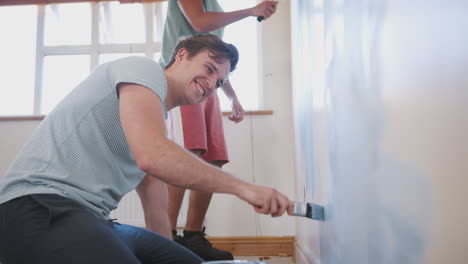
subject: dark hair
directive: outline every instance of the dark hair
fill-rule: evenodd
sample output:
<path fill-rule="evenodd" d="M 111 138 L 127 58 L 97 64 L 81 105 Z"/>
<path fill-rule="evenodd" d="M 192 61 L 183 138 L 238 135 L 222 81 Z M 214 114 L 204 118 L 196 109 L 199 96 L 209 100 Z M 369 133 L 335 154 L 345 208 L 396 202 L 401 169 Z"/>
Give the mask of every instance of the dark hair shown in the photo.
<path fill-rule="evenodd" d="M 238 62 L 239 56 L 238 50 L 234 45 L 226 43 L 219 38 L 215 35 L 211 34 L 202 34 L 187 38 L 179 42 L 174 50 L 174 51 L 168 64 L 163 68 L 167 69 L 174 63 L 176 55 L 180 49 L 185 48 L 187 51 L 190 58 L 196 55 L 203 50 L 207 49 L 210 57 L 218 63 L 221 64 L 229 60 L 230 62 L 230 72 L 234 71 Z"/>

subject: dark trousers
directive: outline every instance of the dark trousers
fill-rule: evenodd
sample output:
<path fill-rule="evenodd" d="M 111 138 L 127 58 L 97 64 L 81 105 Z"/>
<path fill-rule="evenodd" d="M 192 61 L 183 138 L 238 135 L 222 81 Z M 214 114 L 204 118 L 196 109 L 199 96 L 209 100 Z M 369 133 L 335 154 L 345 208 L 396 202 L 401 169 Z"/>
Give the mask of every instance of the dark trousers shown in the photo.
<path fill-rule="evenodd" d="M 201 259 L 189 250 L 166 238 L 155 233 L 142 228 L 116 223 L 96 216 L 82 205 L 70 199 L 54 194 L 34 194 L 20 197 L 0 205 L 0 263 L 5 264 L 59 264 L 85 264 L 99 264 L 162 263 L 186 264 L 202 263 Z"/>

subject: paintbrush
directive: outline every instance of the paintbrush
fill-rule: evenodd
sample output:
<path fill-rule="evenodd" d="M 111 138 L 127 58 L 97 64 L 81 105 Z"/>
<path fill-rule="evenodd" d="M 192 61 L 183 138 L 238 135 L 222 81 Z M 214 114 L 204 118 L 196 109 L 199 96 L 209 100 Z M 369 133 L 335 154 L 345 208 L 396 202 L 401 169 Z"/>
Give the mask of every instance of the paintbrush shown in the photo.
<path fill-rule="evenodd" d="M 324 207 L 316 204 L 304 202 L 296 201 L 293 204 L 292 211 L 291 215 L 305 217 L 319 221 L 323 221 L 325 220 Z"/>

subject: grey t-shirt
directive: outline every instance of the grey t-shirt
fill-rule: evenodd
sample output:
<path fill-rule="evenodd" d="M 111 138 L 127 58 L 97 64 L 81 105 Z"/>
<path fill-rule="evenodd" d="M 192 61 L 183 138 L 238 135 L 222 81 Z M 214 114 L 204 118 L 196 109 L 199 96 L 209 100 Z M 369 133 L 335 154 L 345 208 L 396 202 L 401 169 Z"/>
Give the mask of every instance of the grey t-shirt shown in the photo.
<path fill-rule="evenodd" d="M 50 112 L 27 142 L 0 182 L 0 204 L 20 196 L 39 193 L 55 193 L 72 199 L 83 204 L 99 215 L 108 217 L 110 211 L 116 208 L 121 198 L 138 185 L 146 174 L 137 166 L 128 145 L 121 126 L 119 111 L 119 100 L 118 87 L 119 83 L 135 83 L 148 87 L 156 93 L 163 103 L 165 115 L 168 115 L 164 102 L 167 92 L 167 82 L 159 64 L 151 59 L 143 57 L 127 57 L 100 65 L 83 81 L 75 88 Z"/>
<path fill-rule="evenodd" d="M 179 41 L 189 37 L 204 33 L 210 33 L 222 38 L 223 34 L 223 29 L 219 29 L 211 32 L 197 32 L 194 30 L 181 11 L 177 0 L 168 0 L 168 4 L 167 15 L 165 23 L 162 44 L 162 50 L 161 54 L 160 63 L 161 67 L 165 67 L 169 61 L 175 48 Z M 210 12 L 223 12 L 222 8 L 216 0 L 203 0 L 204 10 Z"/>

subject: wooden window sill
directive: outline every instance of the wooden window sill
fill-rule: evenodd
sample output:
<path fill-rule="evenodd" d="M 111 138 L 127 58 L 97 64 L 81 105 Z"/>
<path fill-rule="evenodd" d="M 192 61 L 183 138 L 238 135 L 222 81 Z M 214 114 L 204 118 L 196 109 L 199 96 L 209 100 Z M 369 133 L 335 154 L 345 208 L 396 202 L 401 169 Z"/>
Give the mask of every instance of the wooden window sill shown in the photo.
<path fill-rule="evenodd" d="M 253 111 L 245 111 L 245 115 L 272 115 L 273 113 L 273 111 L 271 110 L 255 110 Z M 231 115 L 232 113 L 233 112 L 227 111 L 223 111 L 223 116 Z"/>
<path fill-rule="evenodd" d="M 0 121 L 19 121 L 38 120 L 42 120 L 46 117 L 42 115 L 40 116 L 0 116 Z M 245 111 L 245 115 L 270 115 L 274 114 L 272 110 L 257 110 L 253 111 Z M 232 112 L 223 111 L 223 116 L 226 116 L 231 114 Z"/>
<path fill-rule="evenodd" d="M 0 121 L 19 121 L 36 120 L 42 120 L 46 117 L 44 116 L 0 116 Z"/>

